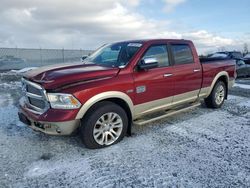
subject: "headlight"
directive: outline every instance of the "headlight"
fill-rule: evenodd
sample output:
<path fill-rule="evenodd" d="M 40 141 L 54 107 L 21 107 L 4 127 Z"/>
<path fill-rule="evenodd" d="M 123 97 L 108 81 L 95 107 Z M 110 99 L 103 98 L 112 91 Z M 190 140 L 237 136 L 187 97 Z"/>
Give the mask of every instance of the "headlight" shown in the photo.
<path fill-rule="evenodd" d="M 76 109 L 80 107 L 81 105 L 81 104 L 74 96 L 70 94 L 56 93 L 48 93 L 47 96 L 52 108 L 57 109 Z"/>

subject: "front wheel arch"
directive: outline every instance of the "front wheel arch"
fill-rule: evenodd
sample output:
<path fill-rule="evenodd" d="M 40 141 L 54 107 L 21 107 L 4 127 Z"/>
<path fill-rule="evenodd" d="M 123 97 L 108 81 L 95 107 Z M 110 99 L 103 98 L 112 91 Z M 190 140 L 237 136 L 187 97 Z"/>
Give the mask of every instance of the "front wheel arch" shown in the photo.
<path fill-rule="evenodd" d="M 120 98 L 114 97 L 110 98 L 108 98 L 101 100 L 97 102 L 91 106 L 90 106 L 86 112 L 81 118 L 82 120 L 85 117 L 88 112 L 92 110 L 95 106 L 96 105 L 99 103 L 107 101 L 116 104 L 122 108 L 123 108 L 127 115 L 128 119 L 128 125 L 127 132 L 127 136 L 131 136 L 132 133 L 131 132 L 132 127 L 133 117 L 129 104 L 124 100 Z"/>

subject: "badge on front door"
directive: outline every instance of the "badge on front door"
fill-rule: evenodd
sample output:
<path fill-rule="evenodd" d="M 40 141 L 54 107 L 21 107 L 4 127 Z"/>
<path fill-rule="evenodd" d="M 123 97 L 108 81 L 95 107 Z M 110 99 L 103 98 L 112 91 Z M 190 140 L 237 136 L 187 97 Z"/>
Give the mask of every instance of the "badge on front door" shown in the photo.
<path fill-rule="evenodd" d="M 146 86 L 140 86 L 136 87 L 136 93 L 142 93 L 146 91 Z"/>

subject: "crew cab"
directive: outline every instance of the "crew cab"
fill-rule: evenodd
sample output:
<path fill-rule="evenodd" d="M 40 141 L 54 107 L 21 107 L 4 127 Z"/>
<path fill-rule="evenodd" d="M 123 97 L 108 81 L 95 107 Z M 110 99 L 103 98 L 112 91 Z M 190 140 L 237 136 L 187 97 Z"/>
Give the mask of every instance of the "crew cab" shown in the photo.
<path fill-rule="evenodd" d="M 79 131 L 84 144 L 88 148 L 102 148 L 119 142 L 126 134 L 130 135 L 132 125 L 148 123 L 153 121 L 193 107 L 199 105 L 203 98 L 207 106 L 211 108 L 220 108 L 227 97 L 228 90 L 233 84 L 236 77 L 235 64 L 234 60 L 227 59 L 223 60 L 200 59 L 192 42 L 188 40 L 155 39 L 153 40 L 139 40 L 111 43 L 101 47 L 81 62 L 73 64 L 59 64 L 40 68 L 27 72 L 22 79 L 22 88 L 24 95 L 20 100 L 19 119 L 33 129 L 51 135 L 68 135 Z"/>

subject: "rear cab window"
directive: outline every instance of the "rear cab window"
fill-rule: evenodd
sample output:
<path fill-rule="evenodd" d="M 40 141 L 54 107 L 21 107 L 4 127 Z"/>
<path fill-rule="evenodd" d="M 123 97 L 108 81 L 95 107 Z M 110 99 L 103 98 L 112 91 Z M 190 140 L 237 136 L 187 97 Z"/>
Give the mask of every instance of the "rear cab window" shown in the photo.
<path fill-rule="evenodd" d="M 172 54 L 173 61 L 174 65 L 177 65 L 190 64 L 194 63 L 194 59 L 193 57 L 192 50 L 188 44 L 171 44 L 170 46 Z"/>

